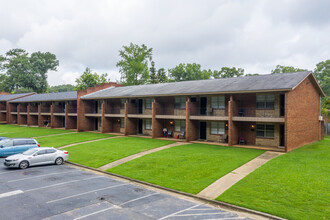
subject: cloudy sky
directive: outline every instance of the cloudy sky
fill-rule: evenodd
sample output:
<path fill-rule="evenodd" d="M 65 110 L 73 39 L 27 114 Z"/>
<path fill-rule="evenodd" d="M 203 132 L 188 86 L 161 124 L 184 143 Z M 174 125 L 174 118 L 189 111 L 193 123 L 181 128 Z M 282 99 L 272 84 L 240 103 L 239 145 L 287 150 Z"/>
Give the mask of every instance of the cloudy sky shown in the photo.
<path fill-rule="evenodd" d="M 118 52 L 123 45 L 127 45 L 131 42 L 138 44 L 144 44 L 153 49 L 153 59 L 156 63 L 156 67 L 172 68 L 180 63 L 190 63 L 195 62 L 201 64 L 203 69 L 219 69 L 224 66 L 244 68 L 246 73 L 269 73 L 277 64 L 293 66 L 313 70 L 316 63 L 330 58 L 330 0 L 324 0 L 211 0 L 202 0 L 198 1 L 190 0 L 138 0 L 134 1 L 126 0 L 60 0 L 52 1 L 40 0 L 36 1 L 22 0 L 0 0 L 0 55 L 13 48 L 22 48 L 30 52 L 39 51 L 55 53 L 60 62 L 59 71 L 49 73 L 49 85 L 57 85 L 67 83 L 74 83 L 75 79 L 88 67 L 99 73 L 109 73 L 111 80 L 115 81 L 121 79 L 116 64 L 119 59 Z"/>

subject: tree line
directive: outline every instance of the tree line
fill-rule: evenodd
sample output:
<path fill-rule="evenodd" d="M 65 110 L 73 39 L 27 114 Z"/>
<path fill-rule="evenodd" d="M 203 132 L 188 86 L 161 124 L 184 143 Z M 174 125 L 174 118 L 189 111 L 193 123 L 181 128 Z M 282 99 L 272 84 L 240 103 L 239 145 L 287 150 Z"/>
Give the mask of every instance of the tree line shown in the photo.
<path fill-rule="evenodd" d="M 76 90 L 80 90 L 110 81 L 107 73 L 101 74 L 94 72 L 87 66 L 81 76 L 76 79 L 76 86 L 69 84 L 54 86 L 50 87 L 47 80 L 47 73 L 50 71 L 56 71 L 59 64 L 59 62 L 55 55 L 49 52 L 34 52 L 30 54 L 22 49 L 12 49 L 4 55 L 0 55 L 0 91 L 13 93 L 32 92 L 42 93 L 49 92 L 59 92 Z M 156 68 L 156 64 L 152 56 L 153 48 L 148 48 L 145 44 L 139 45 L 131 43 L 123 47 L 119 51 L 119 60 L 116 65 L 119 69 L 121 76 L 119 83 L 129 86 L 134 85 L 152 84 L 192 80 L 212 79 L 258 75 L 258 73 L 251 73 L 245 74 L 243 68 L 229 67 L 223 67 L 219 70 L 203 69 L 200 64 L 194 63 L 181 63 L 174 67 L 166 70 L 165 68 Z M 322 99 L 322 106 L 324 111 L 330 108 L 330 60 L 317 63 L 313 73 L 320 84 L 327 97 Z M 305 71 L 306 69 L 297 68 L 292 66 L 287 66 L 277 65 L 270 73 L 275 74 L 291 72 Z"/>

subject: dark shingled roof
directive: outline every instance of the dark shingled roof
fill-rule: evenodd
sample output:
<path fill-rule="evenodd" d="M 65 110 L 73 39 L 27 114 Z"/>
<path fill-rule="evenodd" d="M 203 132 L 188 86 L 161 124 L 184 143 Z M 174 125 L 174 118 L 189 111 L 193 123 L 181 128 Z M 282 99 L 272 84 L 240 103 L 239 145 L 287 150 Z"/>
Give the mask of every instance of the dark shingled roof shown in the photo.
<path fill-rule="evenodd" d="M 60 101 L 73 100 L 77 100 L 77 91 L 72 91 L 68 92 L 51 93 L 37 94 L 21 98 L 10 101 L 12 103 L 30 102 L 34 102 L 53 101 Z"/>
<path fill-rule="evenodd" d="M 0 101 L 6 101 L 19 98 L 25 96 L 35 94 L 33 93 L 23 93 L 19 94 L 12 94 L 4 95 L 0 95 Z"/>
<path fill-rule="evenodd" d="M 187 81 L 168 83 L 133 86 L 119 87 L 111 87 L 80 97 L 83 99 L 95 99 L 123 97 L 132 97 L 155 96 L 173 95 L 196 94 L 219 93 L 243 92 L 278 90 L 278 91 L 291 90 L 296 86 L 312 72 L 309 71 L 304 71 L 304 72 L 273 74 L 228 78 L 215 79 L 203 80 Z"/>

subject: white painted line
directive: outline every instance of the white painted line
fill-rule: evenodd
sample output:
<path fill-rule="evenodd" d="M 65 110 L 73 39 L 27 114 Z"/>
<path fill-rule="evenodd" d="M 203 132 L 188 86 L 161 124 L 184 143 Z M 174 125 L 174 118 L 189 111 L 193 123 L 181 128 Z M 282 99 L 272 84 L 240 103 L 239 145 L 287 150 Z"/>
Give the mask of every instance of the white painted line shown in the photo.
<path fill-rule="evenodd" d="M 19 194 L 24 193 L 22 190 L 16 190 L 14 191 L 13 191 L 5 193 L 0 194 L 0 198 L 3 198 Z"/>
<path fill-rule="evenodd" d="M 121 206 L 131 202 L 139 200 L 145 198 L 158 194 L 160 193 L 154 193 L 149 195 L 148 195 L 137 198 L 123 203 L 119 205 Z"/>
<path fill-rule="evenodd" d="M 44 186 L 44 187 L 35 188 L 26 190 L 24 191 L 27 192 L 38 190 L 52 187 L 62 185 L 69 183 L 72 183 L 81 181 L 93 179 L 98 178 L 106 178 L 103 176 L 95 176 L 97 177 L 93 177 L 82 179 L 69 181 L 56 184 Z"/>
<path fill-rule="evenodd" d="M 230 220 L 235 219 L 233 220 L 240 219 L 247 219 L 244 217 L 236 216 L 238 217 L 231 217 L 225 218 L 221 218 L 221 220 Z M 211 219 L 204 219 L 207 220 L 219 220 L 219 218 L 213 218 Z"/>
<path fill-rule="evenodd" d="M 190 209 L 194 211 L 196 210 L 197 211 L 212 211 L 216 209 L 208 208 L 202 208 L 200 209 Z"/>
<path fill-rule="evenodd" d="M 188 216 L 196 216 L 211 215 L 217 215 L 222 214 L 220 215 L 229 214 L 227 213 L 222 213 L 216 212 L 218 213 L 200 213 L 190 214 L 186 214 L 174 215 L 175 216 L 179 216 L 177 217 L 183 216 L 181 217 Z"/>
<path fill-rule="evenodd" d="M 86 192 L 70 196 L 59 199 L 53 200 L 46 202 L 47 204 L 63 200 L 71 198 L 82 195 L 87 194 L 94 192 L 101 191 L 107 189 L 113 188 L 125 185 L 129 185 L 127 184 L 121 184 L 113 186 L 112 186 L 99 189 Z"/>
<path fill-rule="evenodd" d="M 158 220 L 162 220 L 170 217 L 180 213 L 194 208 L 200 206 L 200 204 L 193 206 L 182 210 L 171 214 L 164 217 L 158 219 Z"/>
<path fill-rule="evenodd" d="M 98 212 L 94 212 L 83 216 L 81 216 L 80 217 L 73 219 L 76 220 L 88 217 L 92 215 L 93 215 L 103 212 L 110 210 L 114 208 L 120 208 L 120 206 L 127 204 L 134 201 L 141 200 L 141 199 L 149 197 L 160 193 L 152 193 L 154 194 L 150 194 L 145 196 L 139 197 L 135 199 L 130 200 L 126 202 L 122 203 L 118 206 L 115 205 L 112 207 L 97 211 Z"/>
<path fill-rule="evenodd" d="M 12 180 L 8 181 L 8 183 L 12 182 L 16 182 L 18 181 L 30 179 L 42 177 L 51 175 L 64 174 L 72 172 L 76 172 L 79 170 L 75 170 L 73 171 L 63 172 L 53 173 L 42 175 L 29 177 L 20 179 Z"/>

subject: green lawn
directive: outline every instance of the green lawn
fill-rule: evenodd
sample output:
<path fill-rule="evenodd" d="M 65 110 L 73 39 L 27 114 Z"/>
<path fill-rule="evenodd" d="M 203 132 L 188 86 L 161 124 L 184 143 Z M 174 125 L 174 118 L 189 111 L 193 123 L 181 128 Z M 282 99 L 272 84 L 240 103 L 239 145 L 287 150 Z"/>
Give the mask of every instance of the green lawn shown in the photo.
<path fill-rule="evenodd" d="M 218 200 L 245 207 L 256 210 L 273 214 L 284 218 L 293 219 L 330 219 L 330 137 L 328 136 L 323 140 L 316 143 L 310 144 L 278 157 L 267 163 L 243 179 L 228 190 L 217 199 Z"/>
<path fill-rule="evenodd" d="M 0 136 L 11 137 L 9 138 L 20 137 L 26 138 L 31 137 L 35 137 L 49 135 L 55 134 L 68 133 L 73 131 L 64 130 L 60 129 L 54 129 L 35 127 L 27 127 L 15 125 L 8 125 L 0 124 Z"/>
<path fill-rule="evenodd" d="M 245 149 L 210 145 L 204 144 L 188 144 L 167 149 L 144 156 L 108 170 L 110 172 L 115 173 L 155 184 L 174 189 L 194 194 L 198 193 L 202 190 L 221 177 L 240 166 L 265 152 L 260 150 Z"/>
<path fill-rule="evenodd" d="M 113 135 L 98 133 L 84 132 L 80 132 L 78 133 L 74 133 L 59 135 L 54 136 L 37 138 L 37 140 L 42 147 L 58 147 L 75 143 L 83 142 L 93 140 L 105 138 L 109 137 L 113 137 L 115 135 Z"/>
<path fill-rule="evenodd" d="M 140 152 L 154 148 L 166 145 L 173 143 L 173 141 L 159 140 L 145 138 L 127 137 L 120 137 L 118 138 L 98 141 L 96 142 L 76 145 L 71 147 L 65 148 L 69 153 L 70 161 L 92 167 L 96 168 L 117 160 Z"/>

